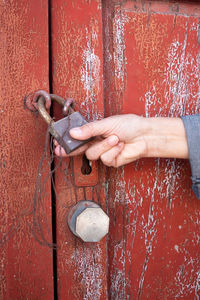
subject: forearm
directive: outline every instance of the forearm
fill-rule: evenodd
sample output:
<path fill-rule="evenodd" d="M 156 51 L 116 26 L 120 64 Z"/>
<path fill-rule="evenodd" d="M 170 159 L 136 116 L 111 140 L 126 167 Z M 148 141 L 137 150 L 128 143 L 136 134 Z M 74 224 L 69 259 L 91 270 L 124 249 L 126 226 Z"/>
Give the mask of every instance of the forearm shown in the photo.
<path fill-rule="evenodd" d="M 149 157 L 184 158 L 184 159 L 188 158 L 188 146 L 187 141 L 186 134 L 183 122 L 180 118 L 165 118 L 159 117 L 157 118 L 148 118 L 145 120 L 146 124 L 146 132 L 144 138 L 146 142 L 147 150 L 146 156 Z"/>

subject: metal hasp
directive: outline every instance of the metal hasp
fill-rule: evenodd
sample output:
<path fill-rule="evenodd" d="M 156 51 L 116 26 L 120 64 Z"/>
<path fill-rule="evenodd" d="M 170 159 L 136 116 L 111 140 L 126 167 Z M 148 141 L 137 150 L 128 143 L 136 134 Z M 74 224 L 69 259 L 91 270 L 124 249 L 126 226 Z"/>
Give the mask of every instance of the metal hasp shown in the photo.
<path fill-rule="evenodd" d="M 69 227 L 73 234 L 80 238 L 85 242 L 98 242 L 108 233 L 109 229 L 109 218 L 107 215 L 98 204 L 92 201 L 80 201 L 74 206 L 70 209 L 68 216 L 68 223 Z"/>

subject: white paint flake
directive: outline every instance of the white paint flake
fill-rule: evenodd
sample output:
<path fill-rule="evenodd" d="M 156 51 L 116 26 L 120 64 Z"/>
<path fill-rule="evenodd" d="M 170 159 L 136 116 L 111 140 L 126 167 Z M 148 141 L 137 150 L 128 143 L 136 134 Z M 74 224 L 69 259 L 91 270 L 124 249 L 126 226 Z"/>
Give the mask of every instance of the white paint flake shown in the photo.
<path fill-rule="evenodd" d="M 115 44 L 114 53 L 115 72 L 115 76 L 123 82 L 124 82 L 125 70 L 125 66 L 127 62 L 125 55 L 125 32 L 124 28 L 126 23 L 128 22 L 128 18 L 123 11 L 119 10 L 116 14 L 114 18 L 114 46 Z"/>
<path fill-rule="evenodd" d="M 198 293 L 200 290 L 200 270 L 196 273 L 197 275 L 197 277 L 195 285 L 195 292 L 196 300 L 199 300 L 199 296 Z"/>
<path fill-rule="evenodd" d="M 102 251 L 99 245 L 95 243 L 95 249 L 93 248 L 84 247 L 84 251 L 80 250 L 78 249 L 80 248 L 75 249 L 75 250 L 71 258 L 71 260 L 76 267 L 76 270 L 74 274 L 75 280 L 76 280 L 82 284 L 84 288 L 84 291 L 83 300 L 87 300 L 92 299 L 98 300 L 101 298 L 102 282 L 102 274 L 103 270 L 102 265 L 98 262 L 100 259 L 102 255 Z M 67 265 L 67 260 L 66 263 Z"/>
<path fill-rule="evenodd" d="M 89 35 L 87 30 L 86 29 L 87 45 L 83 52 L 82 58 L 83 64 L 82 62 L 81 75 L 81 82 L 83 83 L 84 89 L 86 92 L 86 97 L 82 103 L 81 104 L 81 108 L 82 108 L 86 107 L 86 111 L 87 115 L 93 118 L 93 120 L 99 119 L 103 117 L 102 116 L 98 111 L 96 107 L 96 101 L 98 94 L 100 90 L 100 66 L 101 64 L 99 56 L 95 54 L 95 48 L 91 45 L 98 39 L 98 35 L 97 32 L 92 32 L 89 37 Z"/>
<path fill-rule="evenodd" d="M 177 245 L 175 245 L 174 248 L 177 253 L 179 253 L 179 246 Z"/>
<path fill-rule="evenodd" d="M 125 244 L 124 246 L 125 241 L 121 241 L 120 243 L 115 245 L 114 250 L 114 255 L 113 262 L 114 266 L 116 263 L 118 267 L 115 267 L 115 268 L 112 273 L 111 288 L 110 286 L 111 291 L 111 295 L 112 299 L 125 299 L 126 291 L 126 286 L 130 286 L 128 277 L 125 274 L 125 267 L 126 263 L 125 254 Z M 120 268 L 119 266 L 120 264 Z"/>
<path fill-rule="evenodd" d="M 157 96 L 156 89 L 153 85 L 152 90 L 146 92 L 145 95 L 145 115 L 146 117 L 150 117 L 151 115 L 151 109 L 152 105 L 154 107 L 155 103 L 156 105 L 160 104 L 160 102 Z"/>
<path fill-rule="evenodd" d="M 124 167 L 121 168 L 121 174 L 119 171 L 117 175 L 118 178 L 116 182 L 116 187 L 115 192 L 114 203 L 124 203 L 125 197 L 125 185 L 126 183 L 124 179 Z"/>
<path fill-rule="evenodd" d="M 145 238 L 145 241 L 146 253 L 144 261 L 142 270 L 139 281 L 138 295 L 138 299 L 140 299 L 142 292 L 144 281 L 146 270 L 147 272 L 148 264 L 149 260 L 153 250 L 152 248 L 153 242 L 155 238 L 157 233 L 156 226 L 156 221 L 154 211 L 155 192 L 157 188 L 158 183 L 159 165 L 159 160 L 157 160 L 157 175 L 154 182 L 154 185 L 151 191 L 151 199 L 149 207 L 148 218 L 147 222 L 146 224 L 144 220 L 143 223 L 143 230 Z"/>
<path fill-rule="evenodd" d="M 174 298 L 177 299 L 178 297 L 178 299 L 186 297 L 194 292 L 195 292 L 195 298 L 193 299 L 199 299 L 199 295 L 198 294 L 200 290 L 200 270 L 194 273 L 195 265 L 197 262 L 197 260 L 191 258 L 191 259 L 187 261 L 187 258 L 185 258 L 185 264 L 183 264 L 181 265 L 176 273 L 175 279 L 175 283 L 179 288 L 179 292 L 176 294 Z M 191 269 L 192 267 L 191 272 L 190 272 L 186 271 L 190 265 Z M 197 277 L 195 278 L 197 279 L 193 280 L 193 276 Z M 187 276 L 185 276 L 185 273 L 187 272 Z"/>
<path fill-rule="evenodd" d="M 100 71 L 100 60 L 98 56 L 94 54 L 94 48 L 91 48 L 89 42 L 87 44 L 87 49 L 84 50 L 82 60 L 83 58 L 83 65 L 81 73 L 81 81 L 82 81 L 84 85 L 84 88 L 87 92 L 88 97 L 89 95 L 94 89 L 95 88 L 99 89 L 99 83 L 100 79 L 99 75 Z"/>

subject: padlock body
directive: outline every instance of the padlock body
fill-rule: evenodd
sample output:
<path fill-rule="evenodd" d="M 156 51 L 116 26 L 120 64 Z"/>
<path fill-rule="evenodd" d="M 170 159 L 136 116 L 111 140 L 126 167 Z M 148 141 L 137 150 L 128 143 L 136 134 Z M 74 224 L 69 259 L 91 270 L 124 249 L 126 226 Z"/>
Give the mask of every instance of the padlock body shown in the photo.
<path fill-rule="evenodd" d="M 60 145 L 64 148 L 65 152 L 68 154 L 85 144 L 91 140 L 92 140 L 92 138 L 87 140 L 80 141 L 72 138 L 69 133 L 69 130 L 76 127 L 80 127 L 86 124 L 87 122 L 82 115 L 78 112 L 75 112 L 56 122 L 53 122 L 52 125 L 54 128 L 57 134 L 56 139 Z"/>

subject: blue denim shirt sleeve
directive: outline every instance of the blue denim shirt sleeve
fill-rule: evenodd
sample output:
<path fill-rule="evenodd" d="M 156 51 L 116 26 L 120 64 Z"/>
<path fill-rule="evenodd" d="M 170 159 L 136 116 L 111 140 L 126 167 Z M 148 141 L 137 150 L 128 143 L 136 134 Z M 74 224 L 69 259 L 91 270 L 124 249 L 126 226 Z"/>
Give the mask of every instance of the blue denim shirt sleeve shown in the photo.
<path fill-rule="evenodd" d="M 187 139 L 189 152 L 189 157 L 192 173 L 192 184 L 193 190 L 198 199 L 200 199 L 200 115 L 192 115 L 188 116 L 183 116 L 181 117 L 183 121 L 186 132 Z"/>

